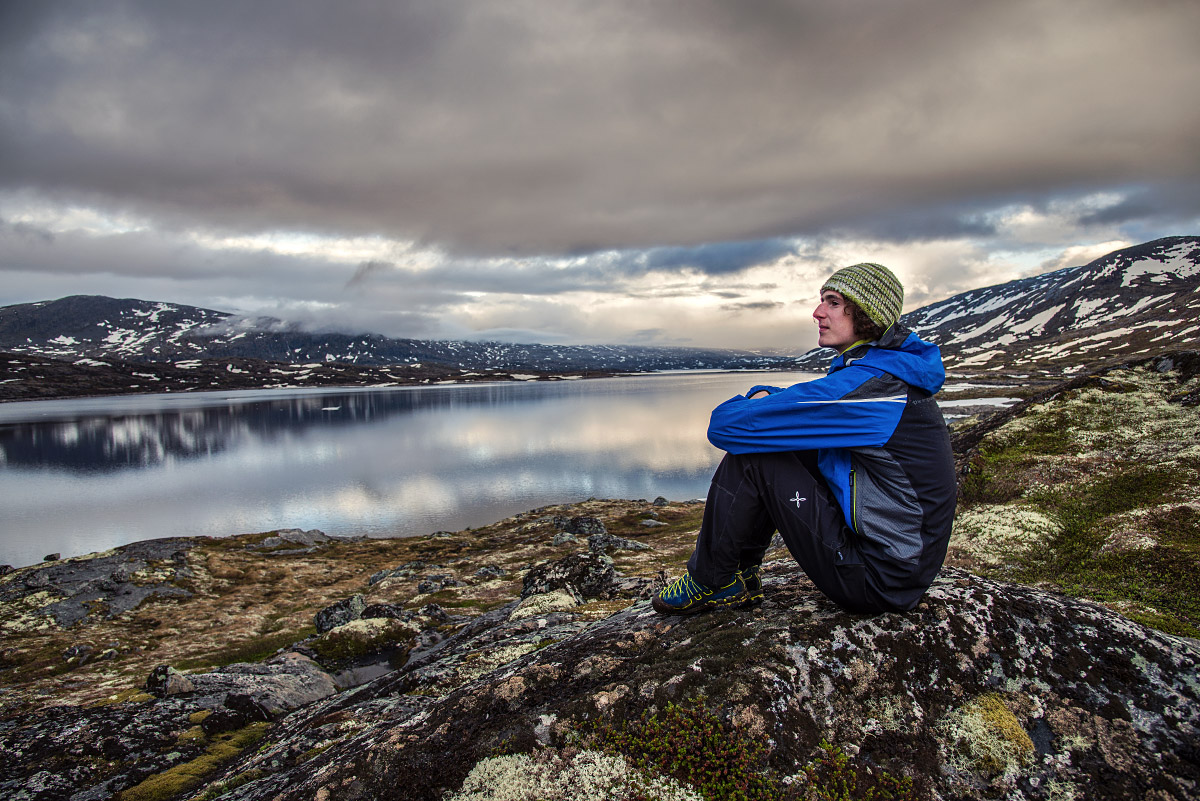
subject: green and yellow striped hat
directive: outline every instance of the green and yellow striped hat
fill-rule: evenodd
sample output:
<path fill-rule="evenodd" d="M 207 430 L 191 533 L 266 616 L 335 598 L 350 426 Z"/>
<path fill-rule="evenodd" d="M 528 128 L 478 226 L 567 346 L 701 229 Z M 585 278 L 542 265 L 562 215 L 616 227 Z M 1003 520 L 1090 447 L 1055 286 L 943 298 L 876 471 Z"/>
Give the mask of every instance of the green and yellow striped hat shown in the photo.
<path fill-rule="evenodd" d="M 888 268 L 876 263 L 859 263 L 836 271 L 822 286 L 820 292 L 831 290 L 838 292 L 863 310 L 871 320 L 885 330 L 898 321 L 903 307 L 904 291 L 902 284 Z"/>

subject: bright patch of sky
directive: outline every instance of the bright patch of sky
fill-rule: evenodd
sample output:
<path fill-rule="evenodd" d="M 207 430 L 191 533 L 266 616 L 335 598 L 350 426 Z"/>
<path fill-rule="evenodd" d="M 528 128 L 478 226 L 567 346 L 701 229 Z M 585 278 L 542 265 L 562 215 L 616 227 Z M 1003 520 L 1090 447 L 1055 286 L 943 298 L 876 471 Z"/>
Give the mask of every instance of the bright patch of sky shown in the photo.
<path fill-rule="evenodd" d="M 14 224 L 22 225 L 55 234 L 78 231 L 97 236 L 115 235 L 149 230 L 154 227 L 154 221 L 145 216 L 74 204 L 58 204 L 47 198 L 37 197 L 27 192 L 0 193 L 0 218 Z"/>

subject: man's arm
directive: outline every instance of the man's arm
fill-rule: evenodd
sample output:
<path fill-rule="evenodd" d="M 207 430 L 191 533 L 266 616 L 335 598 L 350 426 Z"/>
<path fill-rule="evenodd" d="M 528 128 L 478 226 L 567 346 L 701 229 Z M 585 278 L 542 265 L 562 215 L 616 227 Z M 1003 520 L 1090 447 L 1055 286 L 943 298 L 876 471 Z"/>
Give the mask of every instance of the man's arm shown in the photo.
<path fill-rule="evenodd" d="M 731 453 L 774 452 L 836 447 L 879 447 L 889 439 L 903 412 L 907 396 L 907 385 L 887 373 L 867 368 L 846 368 L 823 378 L 799 384 L 763 397 L 737 396 L 721 404 L 711 413 L 708 440 L 717 447 Z M 750 392 L 755 395 L 759 387 Z"/>

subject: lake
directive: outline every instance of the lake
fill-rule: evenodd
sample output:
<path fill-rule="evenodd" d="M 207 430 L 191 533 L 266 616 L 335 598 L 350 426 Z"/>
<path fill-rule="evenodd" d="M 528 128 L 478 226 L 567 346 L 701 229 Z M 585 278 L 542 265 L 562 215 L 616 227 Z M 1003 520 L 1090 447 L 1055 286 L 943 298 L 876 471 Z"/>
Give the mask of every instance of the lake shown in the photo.
<path fill-rule="evenodd" d="M 456 385 L 374 390 L 276 390 L 149 395 L 0 404 L 0 563 L 23 567 L 57 551 L 65 558 L 149 538 L 200 535 L 221 536 L 285 528 L 318 529 L 335 536 L 398 537 L 483 525 L 537 507 L 598 497 L 684 500 L 706 496 L 711 474 L 722 454 L 704 437 L 709 413 L 718 403 L 759 383 L 784 386 L 817 377 L 811 373 L 690 372 L 569 381 Z"/>

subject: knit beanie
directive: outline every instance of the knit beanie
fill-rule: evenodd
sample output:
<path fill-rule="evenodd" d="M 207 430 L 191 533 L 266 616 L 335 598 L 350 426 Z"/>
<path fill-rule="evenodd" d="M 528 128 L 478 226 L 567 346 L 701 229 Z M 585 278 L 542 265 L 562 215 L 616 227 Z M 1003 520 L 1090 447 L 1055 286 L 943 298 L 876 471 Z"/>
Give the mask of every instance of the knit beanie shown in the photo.
<path fill-rule="evenodd" d="M 824 284 L 820 291 L 832 290 L 839 293 L 862 309 L 872 321 L 885 330 L 898 321 L 903 306 L 904 292 L 902 284 L 890 270 L 878 263 L 859 263 L 836 271 Z"/>

